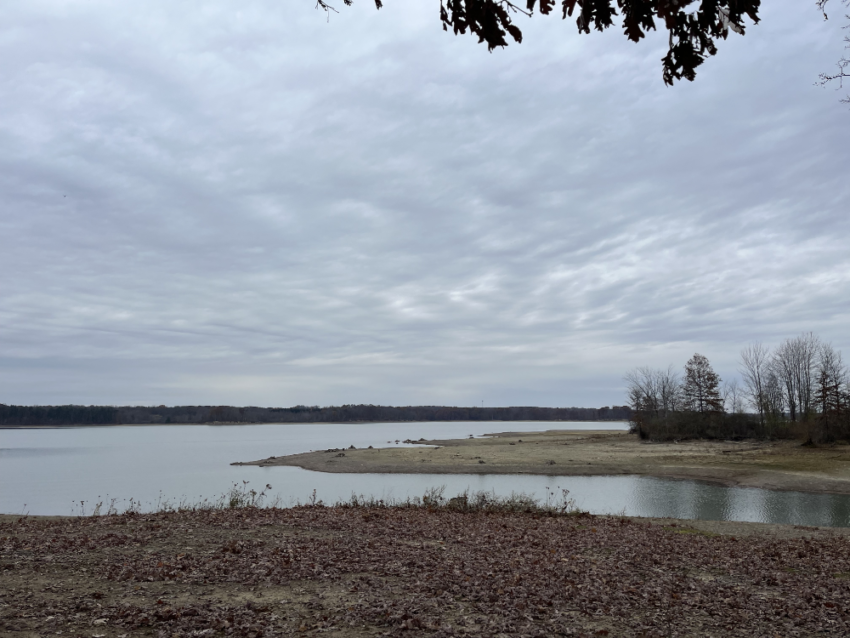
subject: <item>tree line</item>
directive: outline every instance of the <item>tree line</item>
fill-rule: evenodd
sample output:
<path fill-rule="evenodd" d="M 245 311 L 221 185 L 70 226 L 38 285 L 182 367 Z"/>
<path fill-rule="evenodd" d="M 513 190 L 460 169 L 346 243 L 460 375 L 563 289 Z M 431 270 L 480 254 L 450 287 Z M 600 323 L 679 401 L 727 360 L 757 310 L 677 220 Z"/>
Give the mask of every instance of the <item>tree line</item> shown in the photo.
<path fill-rule="evenodd" d="M 20 406 L 0 404 L 0 425 L 44 425 L 48 426 L 63 425 L 108 425 L 117 423 L 118 408 L 107 406 L 86 406 L 72 405 L 50 406 Z"/>
<path fill-rule="evenodd" d="M 826 443 L 841 440 L 850 441 L 850 377 L 841 352 L 811 332 L 785 340 L 773 350 L 757 341 L 742 349 L 739 363 L 740 381 L 723 382 L 703 355 L 695 354 L 686 364 L 683 377 L 671 366 L 666 369 L 643 367 L 632 370 L 625 377 L 629 402 L 632 409 L 631 428 L 643 438 L 658 439 L 694 438 L 801 438 L 807 443 Z"/>
<path fill-rule="evenodd" d="M 17 406 L 0 404 L 0 426 L 40 426 L 144 424 L 202 424 L 256 423 L 387 422 L 472 421 L 598 421 L 627 420 L 631 411 L 626 405 L 599 408 L 487 407 L 410 406 L 350 405 L 323 407 L 302 405 L 286 408 L 241 407 L 225 406 L 162 406 L 154 407 L 132 406 L 119 407 L 101 406 Z"/>

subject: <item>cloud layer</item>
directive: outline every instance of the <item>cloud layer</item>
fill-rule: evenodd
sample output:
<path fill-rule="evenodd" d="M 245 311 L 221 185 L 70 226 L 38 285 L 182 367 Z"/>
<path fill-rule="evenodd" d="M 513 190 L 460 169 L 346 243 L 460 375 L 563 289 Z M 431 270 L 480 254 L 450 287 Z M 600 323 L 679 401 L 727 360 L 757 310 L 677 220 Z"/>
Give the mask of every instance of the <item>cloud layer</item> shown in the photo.
<path fill-rule="evenodd" d="M 813 6 L 783 0 L 765 7 L 762 21 L 742 38 L 732 34 L 692 83 L 666 88 L 660 80 L 661 37 L 634 46 L 616 32 L 579 37 L 570 23 L 536 18 L 524 24 L 525 44 L 490 54 L 472 39 L 444 34 L 430 3 L 388 2 L 380 13 L 366 1 L 326 18 L 309 3 L 149 2 L 141 9 L 105 1 L 14 3 L 0 20 L 0 375 L 0 403 L 322 404 L 602 405 L 623 402 L 621 375 L 634 365 L 682 365 L 695 350 L 707 355 L 724 378 L 735 376 L 738 351 L 752 339 L 772 343 L 811 329 L 847 352 L 850 321 L 850 115 L 835 92 L 812 86 L 841 54 L 841 24 L 823 21 Z"/>

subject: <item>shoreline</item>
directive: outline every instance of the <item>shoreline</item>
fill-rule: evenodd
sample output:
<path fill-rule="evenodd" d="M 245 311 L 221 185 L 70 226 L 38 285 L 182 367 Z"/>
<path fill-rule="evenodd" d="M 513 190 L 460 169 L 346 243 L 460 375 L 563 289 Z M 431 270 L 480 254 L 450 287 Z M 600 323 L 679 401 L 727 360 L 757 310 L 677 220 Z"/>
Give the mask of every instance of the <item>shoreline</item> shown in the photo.
<path fill-rule="evenodd" d="M 728 486 L 822 494 L 850 494 L 850 446 L 804 448 L 796 441 L 693 441 L 655 443 L 639 441 L 635 435 L 618 431 L 580 430 L 550 430 L 543 432 L 508 432 L 489 434 L 485 439 L 419 440 L 420 447 L 357 449 L 337 448 L 236 463 L 230 465 L 293 466 L 312 471 L 331 473 L 421 474 L 527 474 L 557 476 L 607 476 L 630 475 L 680 480 L 693 480 Z"/>
<path fill-rule="evenodd" d="M 595 520 L 612 521 L 628 520 L 634 523 L 640 523 L 665 527 L 679 527 L 704 533 L 708 535 L 733 536 L 738 538 L 767 536 L 775 538 L 796 538 L 820 536 L 850 538 L 850 527 L 830 526 L 811 526 L 788 523 L 774 523 L 755 521 L 700 519 L 689 519 L 666 517 L 649 517 L 613 514 L 587 514 L 578 515 Z M 121 520 L 130 515 L 125 513 L 93 515 L 50 515 L 4 514 L 0 513 L 0 526 L 27 522 L 51 524 L 98 522 L 108 524 L 110 519 Z M 163 512 L 148 512 L 131 515 L 142 518 L 191 516 L 199 513 L 217 511 L 212 509 Z M 278 508 L 273 507 L 241 508 L 255 513 L 297 510 L 311 507 L 303 505 Z M 403 506 L 386 506 L 375 508 L 362 505 L 362 509 L 375 509 L 387 511 L 405 511 Z M 328 511 L 339 509 L 338 505 L 320 505 L 317 509 Z M 566 514 L 561 516 L 568 518 L 575 515 Z"/>

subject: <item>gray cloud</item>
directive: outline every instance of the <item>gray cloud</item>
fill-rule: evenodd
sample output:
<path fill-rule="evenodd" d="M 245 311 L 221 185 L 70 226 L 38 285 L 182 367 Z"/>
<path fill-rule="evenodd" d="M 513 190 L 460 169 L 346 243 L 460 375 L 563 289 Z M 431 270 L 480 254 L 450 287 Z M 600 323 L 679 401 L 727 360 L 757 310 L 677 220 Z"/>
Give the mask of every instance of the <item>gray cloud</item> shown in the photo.
<path fill-rule="evenodd" d="M 681 365 L 696 350 L 708 355 L 723 376 L 734 376 L 738 351 L 752 339 L 772 342 L 810 329 L 848 351 L 850 316 L 849 116 L 834 92 L 811 86 L 841 53 L 840 24 L 823 23 L 813 6 L 785 1 L 764 8 L 763 23 L 724 43 L 693 83 L 665 88 L 660 79 L 661 35 L 635 46 L 615 32 L 580 38 L 569 23 L 535 19 L 525 25 L 526 43 L 490 54 L 471 39 L 444 35 L 429 3 L 390 3 L 379 13 L 365 1 L 326 20 L 308 4 L 292 7 L 273 2 L 147 3 L 142 10 L 93 1 L 70 4 L 47 1 L 15 4 L 0 21 L 0 236 L 0 401 L 10 403 L 223 403 L 263 405 L 373 403 L 598 405 L 622 402 L 622 372 L 636 365 Z"/>

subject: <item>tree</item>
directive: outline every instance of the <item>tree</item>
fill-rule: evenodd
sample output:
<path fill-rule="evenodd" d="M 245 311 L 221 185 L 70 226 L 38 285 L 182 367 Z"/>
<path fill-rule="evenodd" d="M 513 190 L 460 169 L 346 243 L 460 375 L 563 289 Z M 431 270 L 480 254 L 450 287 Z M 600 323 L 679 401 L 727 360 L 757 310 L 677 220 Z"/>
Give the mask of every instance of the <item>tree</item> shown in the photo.
<path fill-rule="evenodd" d="M 699 413 L 723 413 L 723 402 L 719 390 L 720 378 L 713 370 L 707 358 L 697 352 L 688 362 L 685 367 L 685 380 L 683 388 L 684 397 L 689 409 Z"/>
<path fill-rule="evenodd" d="M 804 421 L 811 415 L 814 384 L 814 372 L 816 360 L 820 349 L 820 340 L 812 333 L 807 333 L 795 338 L 785 340 L 775 352 L 771 364 L 783 387 L 791 421 Z"/>
<path fill-rule="evenodd" d="M 576 23 L 579 33 L 589 34 L 592 29 L 601 32 L 614 25 L 615 19 L 620 14 L 624 35 L 633 42 L 639 42 L 649 30 L 657 30 L 657 20 L 668 33 L 669 50 L 662 60 L 664 82 L 669 85 L 682 78 L 694 81 L 696 68 L 708 57 L 717 54 L 717 40 L 726 39 L 730 30 L 742 35 L 745 31 L 745 17 L 757 24 L 760 0 L 703 0 L 696 6 L 695 0 L 615 0 L 568 0 L 561 0 L 559 11 L 563 20 L 576 14 Z M 489 50 L 509 45 L 508 37 L 518 43 L 522 42 L 522 31 L 512 20 L 518 14 L 531 17 L 536 9 L 542 15 L 552 15 L 556 5 L 555 0 L 526 0 L 525 8 L 507 0 L 440 0 L 440 17 L 444 30 L 459 34 L 470 33 L 487 45 Z M 327 0 L 317 0 L 317 7 L 327 12 L 336 11 Z M 374 0 L 378 9 L 382 8 L 384 0 Z M 344 5 L 351 5 L 353 0 L 343 0 Z M 818 0 L 822 4 L 828 0 Z"/>
<path fill-rule="evenodd" d="M 639 435 L 643 438 L 642 426 L 646 419 L 657 419 L 666 423 L 670 415 L 681 407 L 681 384 L 678 376 L 670 365 L 667 369 L 654 369 L 647 367 L 636 368 L 625 375 L 630 406 L 632 410 L 632 420 Z"/>
<path fill-rule="evenodd" d="M 722 387 L 722 392 L 724 411 L 731 414 L 744 414 L 744 398 L 743 393 L 736 379 L 731 380 L 733 381 L 723 382 Z"/>
<path fill-rule="evenodd" d="M 820 435 L 823 440 L 835 440 L 837 436 L 837 430 L 846 415 L 848 408 L 847 386 L 848 382 L 848 371 L 842 360 L 841 352 L 834 349 L 831 344 L 821 344 L 816 374 L 816 387 L 815 398 L 819 412 Z"/>
<path fill-rule="evenodd" d="M 681 401 L 680 392 L 681 385 L 678 376 L 671 366 L 666 369 L 654 369 L 647 367 L 638 368 L 628 373 L 625 377 L 630 404 L 633 410 L 647 412 L 656 417 L 666 418 L 670 413 L 679 409 Z"/>
<path fill-rule="evenodd" d="M 760 425 L 764 425 L 765 421 L 766 401 L 766 391 L 765 386 L 770 364 L 770 357 L 769 350 L 760 343 L 756 341 L 741 352 L 741 372 L 745 387 L 745 393 L 750 403 L 758 412 Z"/>
<path fill-rule="evenodd" d="M 774 426 L 778 424 L 784 420 L 785 404 L 785 396 L 781 381 L 773 369 L 769 368 L 763 384 L 764 415 L 767 422 Z"/>

